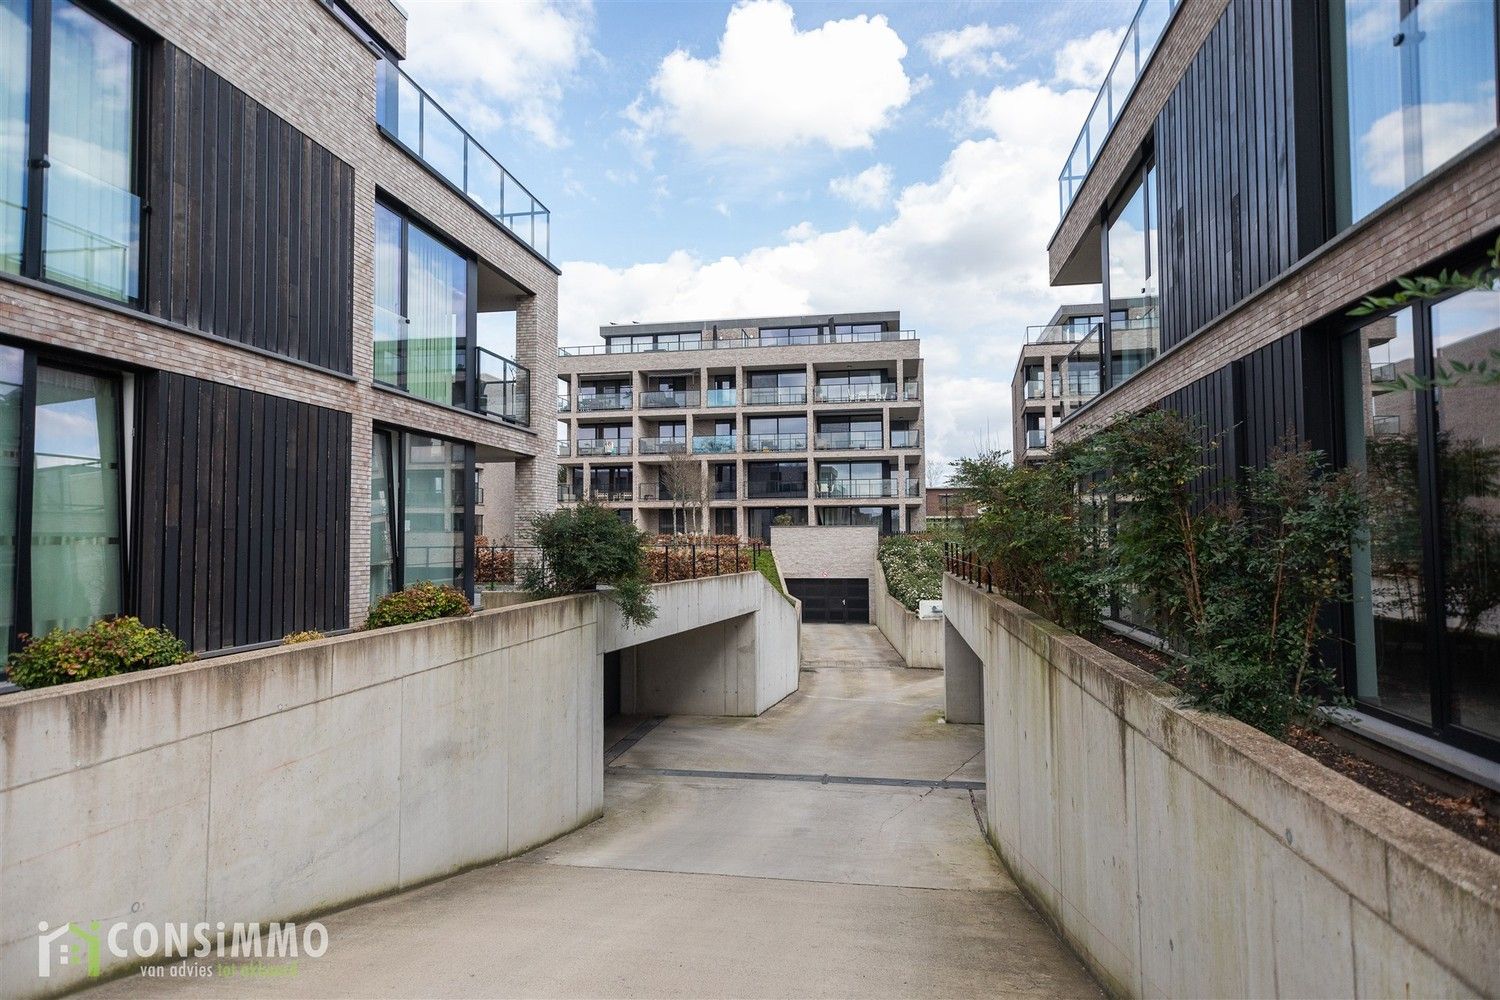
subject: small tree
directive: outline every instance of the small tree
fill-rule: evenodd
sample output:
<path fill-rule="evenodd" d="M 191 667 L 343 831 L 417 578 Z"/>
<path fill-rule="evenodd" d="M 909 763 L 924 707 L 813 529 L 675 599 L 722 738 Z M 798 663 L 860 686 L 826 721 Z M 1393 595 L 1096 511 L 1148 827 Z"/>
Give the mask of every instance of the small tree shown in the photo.
<path fill-rule="evenodd" d="M 700 461 L 684 453 L 671 453 L 660 474 L 662 483 L 672 504 L 674 527 L 681 532 L 703 533 L 703 526 L 706 522 L 709 503 L 706 477 Z"/>
<path fill-rule="evenodd" d="M 595 590 L 602 586 L 611 588 L 607 596 L 617 604 L 627 622 L 638 627 L 649 623 L 656 617 L 642 555 L 643 534 L 635 526 L 620 519 L 613 511 L 589 500 L 572 507 L 533 517 L 527 535 L 540 550 L 543 558 L 525 567 L 522 587 L 534 597 L 552 597 Z"/>

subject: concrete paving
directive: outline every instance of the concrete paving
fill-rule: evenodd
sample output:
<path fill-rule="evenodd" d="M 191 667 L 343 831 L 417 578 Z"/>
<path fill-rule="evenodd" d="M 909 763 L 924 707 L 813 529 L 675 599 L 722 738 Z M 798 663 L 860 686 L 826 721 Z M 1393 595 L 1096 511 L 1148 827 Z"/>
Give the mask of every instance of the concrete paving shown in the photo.
<path fill-rule="evenodd" d="M 981 836 L 982 789 L 981 730 L 941 723 L 942 674 L 906 669 L 874 627 L 804 626 L 802 689 L 758 719 L 669 717 L 616 756 L 606 772 L 606 817 L 525 856 L 323 917 L 331 942 L 324 958 L 301 960 L 295 978 L 121 979 L 94 990 L 91 996 L 816 996 L 821 997 L 1100 996 L 1097 985 L 1022 898 Z M 614 720 L 606 746 L 632 730 L 637 720 Z"/>

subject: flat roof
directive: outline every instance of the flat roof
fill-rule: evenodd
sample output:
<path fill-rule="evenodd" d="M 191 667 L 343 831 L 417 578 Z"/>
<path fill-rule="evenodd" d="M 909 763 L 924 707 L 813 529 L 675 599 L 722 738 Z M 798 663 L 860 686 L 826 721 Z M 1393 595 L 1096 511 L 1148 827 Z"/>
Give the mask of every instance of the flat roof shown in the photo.
<path fill-rule="evenodd" d="M 779 316 L 695 319 L 667 322 L 608 324 L 599 327 L 601 337 L 635 334 L 653 334 L 687 332 L 696 332 L 715 327 L 732 329 L 745 327 L 768 328 L 806 326 L 818 326 L 830 324 L 893 323 L 898 330 L 900 326 L 900 311 L 887 311 Z"/>

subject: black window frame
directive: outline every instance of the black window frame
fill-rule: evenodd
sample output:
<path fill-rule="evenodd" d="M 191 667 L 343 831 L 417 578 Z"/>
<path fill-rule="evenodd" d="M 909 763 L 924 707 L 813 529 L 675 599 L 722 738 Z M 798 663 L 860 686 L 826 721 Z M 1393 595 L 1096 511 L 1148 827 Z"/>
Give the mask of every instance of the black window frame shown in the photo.
<path fill-rule="evenodd" d="M 476 482 L 476 446 L 472 443 L 382 422 L 374 422 L 371 439 L 382 434 L 388 435 L 390 468 L 387 472 L 391 488 L 391 499 L 387 510 L 392 540 L 392 593 L 397 592 L 409 585 L 405 577 L 406 563 L 405 537 L 406 481 L 406 440 L 408 436 L 424 437 L 464 447 L 464 465 L 460 479 L 464 485 L 463 542 L 463 562 L 460 582 L 465 595 L 471 598 L 475 592 L 476 490 L 471 484 Z"/>

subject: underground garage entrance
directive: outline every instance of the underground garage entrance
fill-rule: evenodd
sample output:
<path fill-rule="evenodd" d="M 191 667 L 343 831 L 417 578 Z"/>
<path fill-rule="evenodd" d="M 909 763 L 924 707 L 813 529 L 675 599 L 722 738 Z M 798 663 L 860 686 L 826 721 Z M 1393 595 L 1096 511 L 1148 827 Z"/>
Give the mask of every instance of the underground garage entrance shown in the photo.
<path fill-rule="evenodd" d="M 802 619 L 804 623 L 848 624 L 869 622 L 869 581 L 865 578 L 802 578 L 785 580 L 788 592 L 802 602 Z"/>

